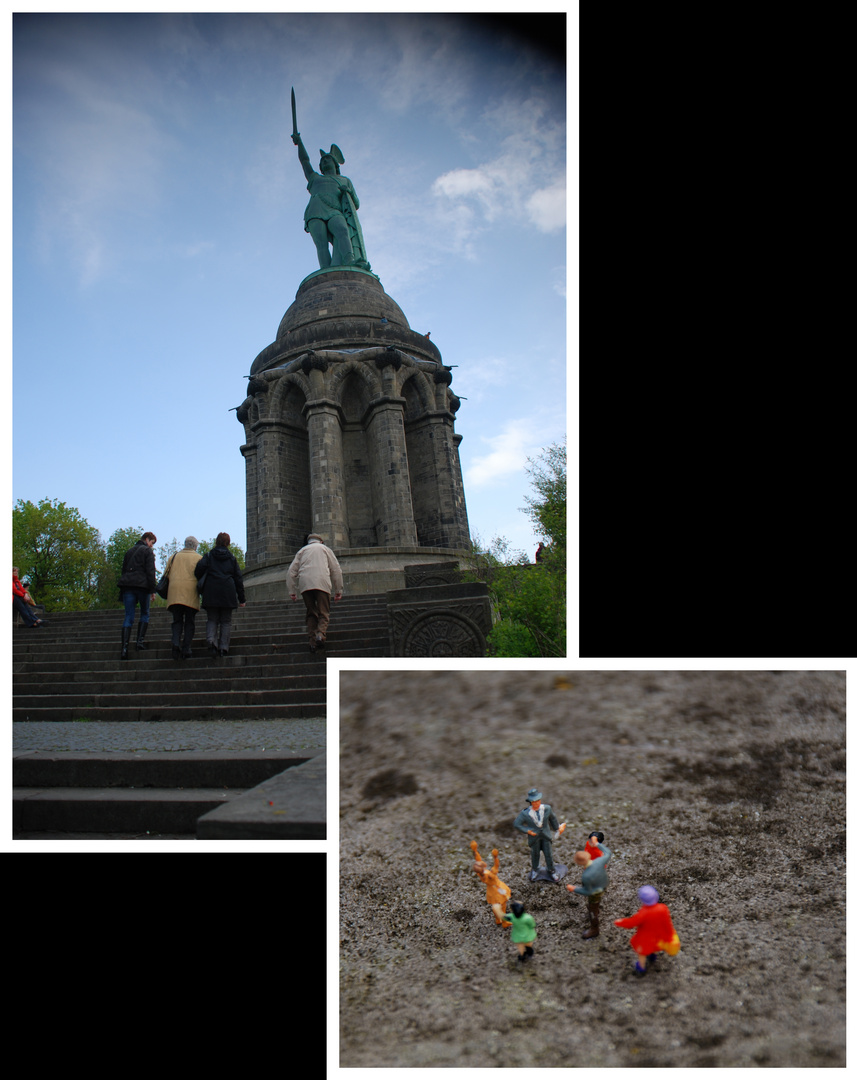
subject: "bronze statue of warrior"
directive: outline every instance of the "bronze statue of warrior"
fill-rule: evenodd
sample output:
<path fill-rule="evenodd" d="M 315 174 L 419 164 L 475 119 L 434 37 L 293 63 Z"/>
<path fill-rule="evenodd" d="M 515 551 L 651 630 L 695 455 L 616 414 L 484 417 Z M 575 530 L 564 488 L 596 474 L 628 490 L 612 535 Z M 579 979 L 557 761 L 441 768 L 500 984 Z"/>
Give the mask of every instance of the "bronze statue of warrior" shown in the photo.
<path fill-rule="evenodd" d="M 350 179 L 340 174 L 339 166 L 344 163 L 344 157 L 338 146 L 332 144 L 329 152 L 320 150 L 320 163 L 318 173 L 312 168 L 309 157 L 297 129 L 294 91 L 292 88 L 293 142 L 298 148 L 298 154 L 307 182 L 310 199 L 304 214 L 305 229 L 311 236 L 316 246 L 320 268 L 340 266 L 369 270 L 362 233 L 356 211 L 359 207 L 359 200 Z"/>

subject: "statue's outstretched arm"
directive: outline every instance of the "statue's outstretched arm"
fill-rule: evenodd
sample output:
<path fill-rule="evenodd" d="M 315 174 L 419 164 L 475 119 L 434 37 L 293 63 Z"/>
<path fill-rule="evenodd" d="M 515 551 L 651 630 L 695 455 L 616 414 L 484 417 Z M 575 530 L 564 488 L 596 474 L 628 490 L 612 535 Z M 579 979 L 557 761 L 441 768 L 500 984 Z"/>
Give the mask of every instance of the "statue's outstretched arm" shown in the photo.
<path fill-rule="evenodd" d="M 293 142 L 298 148 L 298 154 L 300 162 L 303 168 L 304 174 L 309 182 L 314 173 L 309 157 L 299 134 L 292 134 L 291 138 Z"/>

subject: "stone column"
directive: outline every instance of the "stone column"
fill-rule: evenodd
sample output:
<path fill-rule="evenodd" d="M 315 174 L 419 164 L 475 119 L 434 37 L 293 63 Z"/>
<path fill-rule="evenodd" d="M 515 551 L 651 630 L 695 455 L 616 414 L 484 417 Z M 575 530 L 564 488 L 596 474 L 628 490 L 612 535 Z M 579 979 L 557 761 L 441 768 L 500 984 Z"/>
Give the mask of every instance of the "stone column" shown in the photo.
<path fill-rule="evenodd" d="M 385 398 L 374 404 L 366 427 L 372 458 L 373 501 L 379 546 L 413 546 L 417 544 L 417 536 L 410 485 L 404 423 L 404 398 Z"/>
<path fill-rule="evenodd" d="M 307 402 L 305 409 L 309 439 L 312 530 L 323 536 L 326 544 L 334 549 L 348 547 L 348 540 L 341 427 L 339 411 L 335 404 L 329 401 Z"/>
<path fill-rule="evenodd" d="M 258 490 L 257 467 L 257 449 L 255 443 L 249 443 L 241 446 L 240 451 L 245 460 L 246 496 L 246 539 L 245 568 L 249 569 L 258 562 Z"/>

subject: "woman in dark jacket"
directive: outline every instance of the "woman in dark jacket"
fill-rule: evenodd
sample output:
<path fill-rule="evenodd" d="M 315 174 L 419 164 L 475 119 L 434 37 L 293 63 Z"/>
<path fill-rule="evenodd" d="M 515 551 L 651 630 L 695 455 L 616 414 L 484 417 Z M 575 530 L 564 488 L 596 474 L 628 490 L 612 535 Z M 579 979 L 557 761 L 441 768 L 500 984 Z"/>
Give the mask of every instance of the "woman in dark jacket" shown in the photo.
<path fill-rule="evenodd" d="M 121 660 L 128 659 L 128 648 L 133 625 L 136 605 L 140 604 L 140 617 L 136 642 L 136 650 L 146 649 L 144 641 L 149 621 L 150 602 L 154 597 L 157 583 L 153 548 L 157 538 L 153 532 L 145 532 L 137 543 L 124 556 L 121 576 L 118 583 L 121 598 L 125 607 L 125 615 L 122 631 L 122 645 Z"/>
<path fill-rule="evenodd" d="M 203 580 L 201 604 L 207 610 L 206 637 L 209 648 L 213 656 L 228 656 L 231 633 L 232 613 L 235 607 L 245 607 L 245 596 L 242 575 L 235 556 L 229 551 L 230 535 L 222 531 L 216 539 L 214 548 L 200 559 L 193 570 L 198 580 Z"/>

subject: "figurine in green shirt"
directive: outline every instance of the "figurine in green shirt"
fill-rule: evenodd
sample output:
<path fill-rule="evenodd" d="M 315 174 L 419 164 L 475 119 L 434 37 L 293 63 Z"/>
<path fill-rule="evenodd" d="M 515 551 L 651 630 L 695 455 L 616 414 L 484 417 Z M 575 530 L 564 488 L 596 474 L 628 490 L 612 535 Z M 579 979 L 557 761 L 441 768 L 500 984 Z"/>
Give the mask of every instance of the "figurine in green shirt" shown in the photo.
<path fill-rule="evenodd" d="M 518 952 L 517 962 L 522 963 L 534 955 L 532 945 L 537 936 L 534 917 L 526 912 L 523 904 L 519 902 L 512 902 L 507 917 L 511 923 L 511 941 L 516 945 Z"/>

